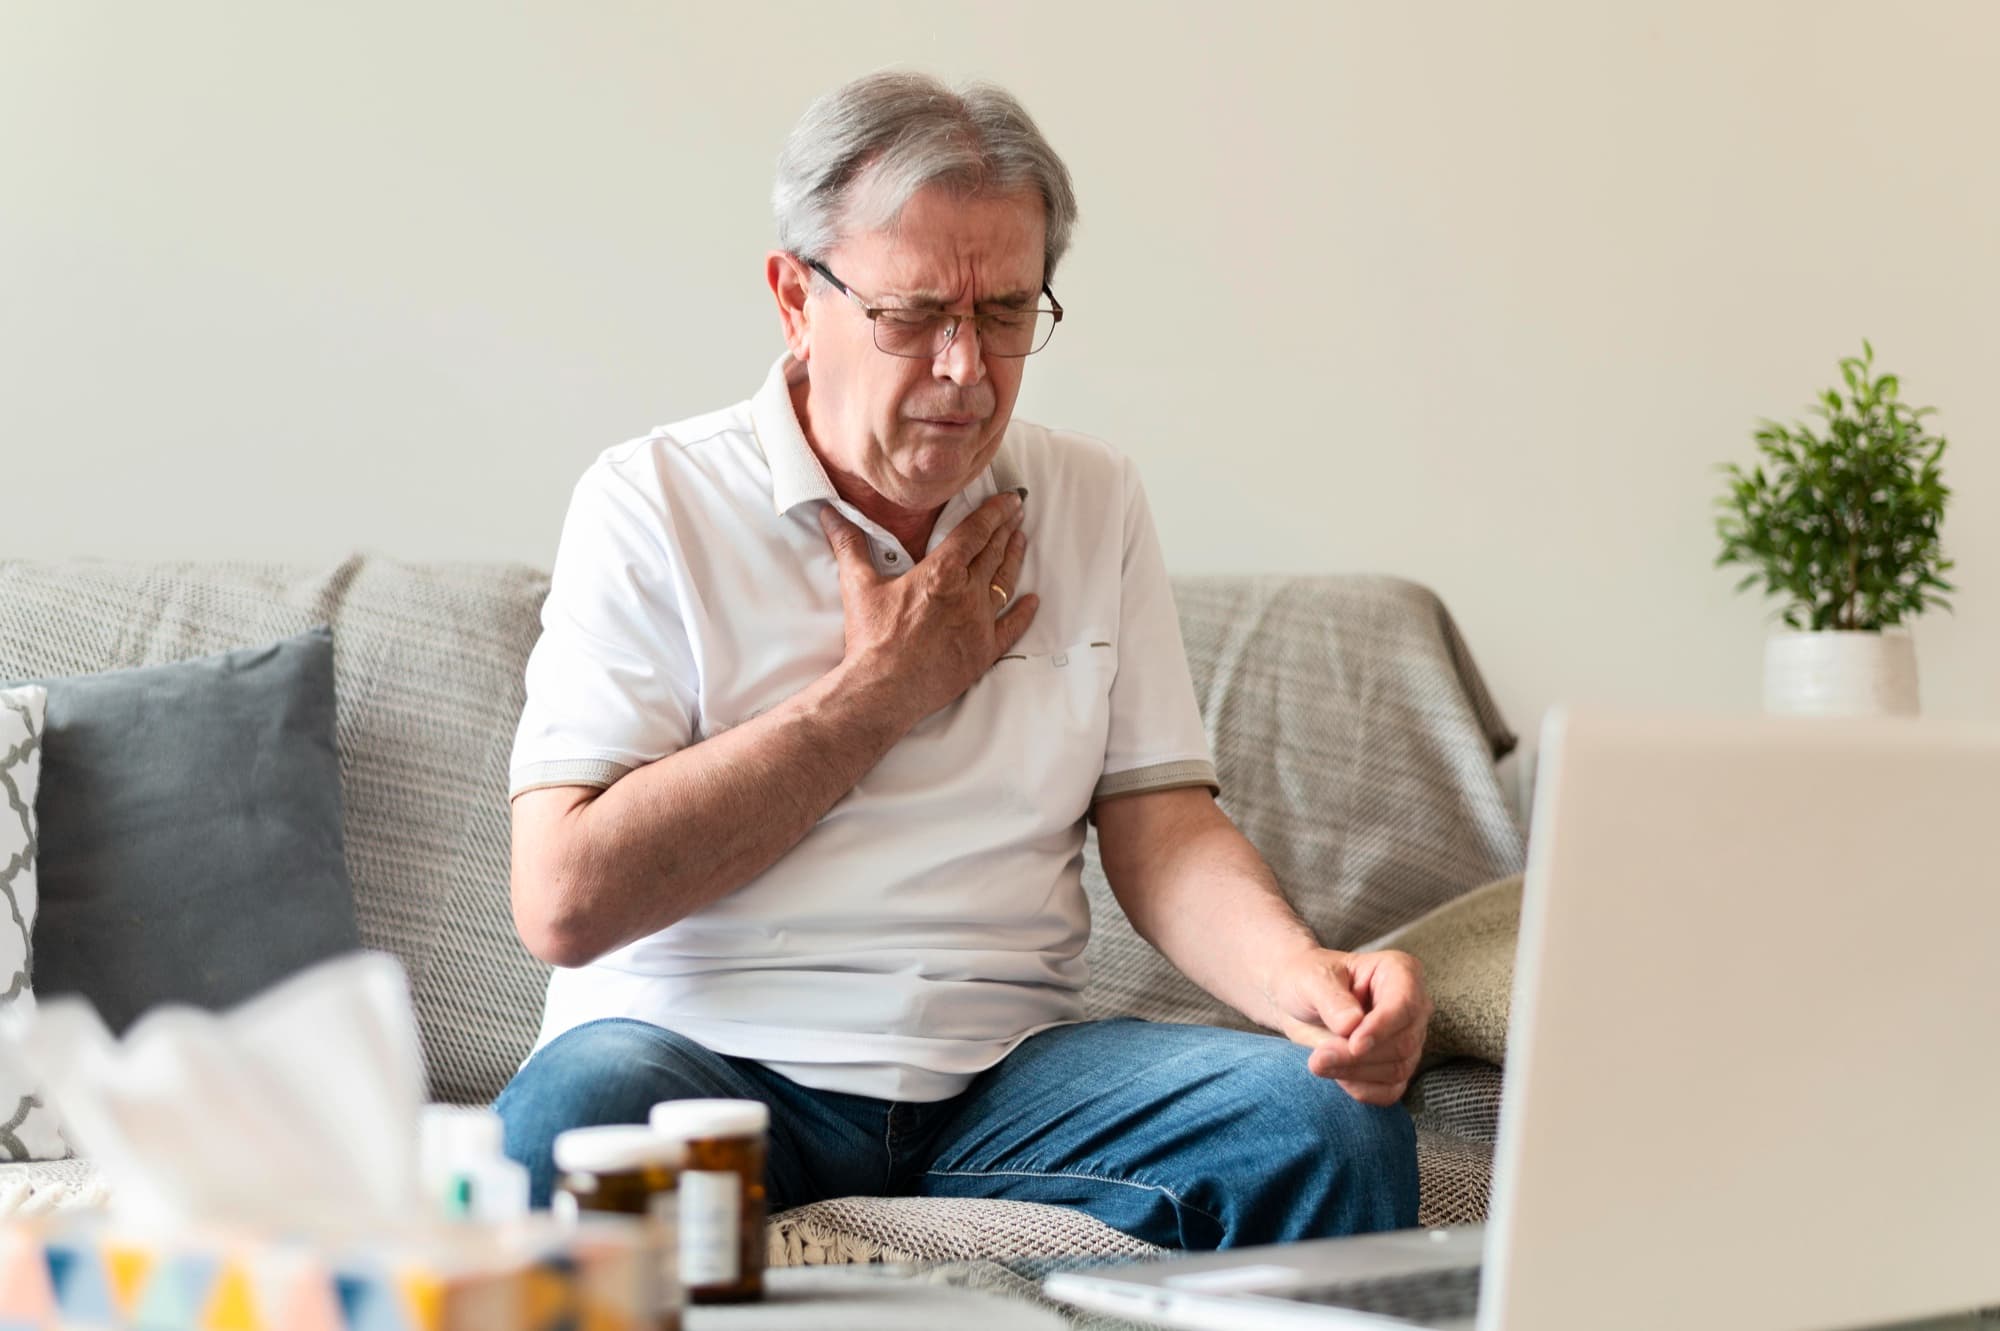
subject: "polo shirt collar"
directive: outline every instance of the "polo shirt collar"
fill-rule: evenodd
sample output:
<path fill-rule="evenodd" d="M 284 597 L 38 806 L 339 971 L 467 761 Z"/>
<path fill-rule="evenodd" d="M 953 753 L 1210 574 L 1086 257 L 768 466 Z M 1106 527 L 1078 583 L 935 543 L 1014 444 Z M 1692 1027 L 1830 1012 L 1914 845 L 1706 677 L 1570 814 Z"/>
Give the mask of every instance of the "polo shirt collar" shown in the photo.
<path fill-rule="evenodd" d="M 771 472 L 773 502 L 776 513 L 782 517 L 800 504 L 813 500 L 838 501 L 837 491 L 804 436 L 791 399 L 791 387 L 806 376 L 806 367 L 787 352 L 776 361 L 751 403 L 752 426 Z M 995 491 L 1017 488 L 1020 483 L 1005 441 L 987 470 Z"/>
<path fill-rule="evenodd" d="M 836 501 L 838 495 L 823 467 L 805 439 L 790 397 L 790 387 L 806 375 L 806 367 L 786 353 L 777 360 L 752 402 L 752 425 L 771 472 L 774 508 L 781 517 L 800 504 L 812 500 Z"/>

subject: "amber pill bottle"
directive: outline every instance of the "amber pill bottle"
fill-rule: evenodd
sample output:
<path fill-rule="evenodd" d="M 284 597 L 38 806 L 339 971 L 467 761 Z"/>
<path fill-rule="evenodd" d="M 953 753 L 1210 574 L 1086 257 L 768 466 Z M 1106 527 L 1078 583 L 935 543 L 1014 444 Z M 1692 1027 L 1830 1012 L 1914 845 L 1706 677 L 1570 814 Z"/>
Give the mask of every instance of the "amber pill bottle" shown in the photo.
<path fill-rule="evenodd" d="M 651 1109 L 650 1127 L 661 1139 L 683 1151 L 678 1190 L 679 1277 L 691 1304 L 752 1302 L 762 1297 L 765 1259 L 765 1164 L 769 1111 L 765 1103 L 749 1100 L 690 1099 L 661 1102 Z"/>
<path fill-rule="evenodd" d="M 653 1293 L 658 1331 L 680 1331 L 684 1293 L 678 1270 L 679 1179 L 685 1159 L 685 1149 L 645 1125 L 625 1124 L 574 1129 L 558 1134 L 552 1146 L 557 1175 L 551 1209 L 559 1220 L 573 1220 L 584 1212 L 636 1217 L 649 1225 L 658 1255 Z"/>

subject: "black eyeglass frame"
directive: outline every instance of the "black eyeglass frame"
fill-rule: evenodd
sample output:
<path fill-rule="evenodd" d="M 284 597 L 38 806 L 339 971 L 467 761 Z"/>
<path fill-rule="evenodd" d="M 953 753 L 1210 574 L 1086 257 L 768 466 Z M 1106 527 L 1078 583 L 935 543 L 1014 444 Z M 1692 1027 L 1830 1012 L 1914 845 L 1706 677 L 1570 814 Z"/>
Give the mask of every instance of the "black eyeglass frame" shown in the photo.
<path fill-rule="evenodd" d="M 886 354 L 908 359 L 933 359 L 950 346 L 959 327 L 969 319 L 976 325 L 982 314 L 957 315 L 908 307 L 888 306 L 873 306 L 855 292 L 819 260 L 800 258 L 802 262 L 858 306 L 870 322 L 872 331 L 879 335 L 879 316 L 886 314 L 921 314 L 951 320 L 951 326 L 938 349 L 928 354 L 889 351 L 875 336 L 875 345 Z M 1045 348 L 1064 315 L 1064 309 L 1046 281 L 1040 291 L 1050 302 L 1049 312 L 1053 315 L 1049 336 L 1039 345 L 1025 352 L 1012 354 L 996 351 L 989 353 L 1006 359 L 1022 359 Z M 982 350 L 988 349 L 990 340 L 982 333 Z"/>

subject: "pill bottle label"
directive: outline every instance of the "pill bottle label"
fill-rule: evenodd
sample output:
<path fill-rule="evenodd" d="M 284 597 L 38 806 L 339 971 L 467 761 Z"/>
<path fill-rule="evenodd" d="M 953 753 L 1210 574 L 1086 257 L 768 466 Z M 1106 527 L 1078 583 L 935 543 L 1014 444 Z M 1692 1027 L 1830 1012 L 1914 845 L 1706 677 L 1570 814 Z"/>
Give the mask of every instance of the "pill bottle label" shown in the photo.
<path fill-rule="evenodd" d="M 680 1282 L 688 1288 L 732 1284 L 738 1280 L 742 1183 L 739 1175 L 732 1171 L 687 1171 L 680 1177 Z"/>

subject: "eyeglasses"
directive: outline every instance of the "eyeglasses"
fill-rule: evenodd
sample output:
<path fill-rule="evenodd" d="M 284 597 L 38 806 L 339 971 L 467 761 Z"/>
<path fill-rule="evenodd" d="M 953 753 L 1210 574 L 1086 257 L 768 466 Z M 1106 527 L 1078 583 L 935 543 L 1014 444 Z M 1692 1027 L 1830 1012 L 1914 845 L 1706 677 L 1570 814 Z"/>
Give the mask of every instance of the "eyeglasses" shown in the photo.
<path fill-rule="evenodd" d="M 860 307 L 873 326 L 874 345 L 885 353 L 903 358 L 934 359 L 951 344 L 960 326 L 969 321 L 975 324 L 980 346 L 993 355 L 1014 359 L 1035 353 L 1045 347 L 1064 312 L 1046 283 L 1041 289 L 1050 306 L 992 311 L 966 316 L 931 310 L 871 306 L 817 260 L 805 260 L 805 264 Z"/>

